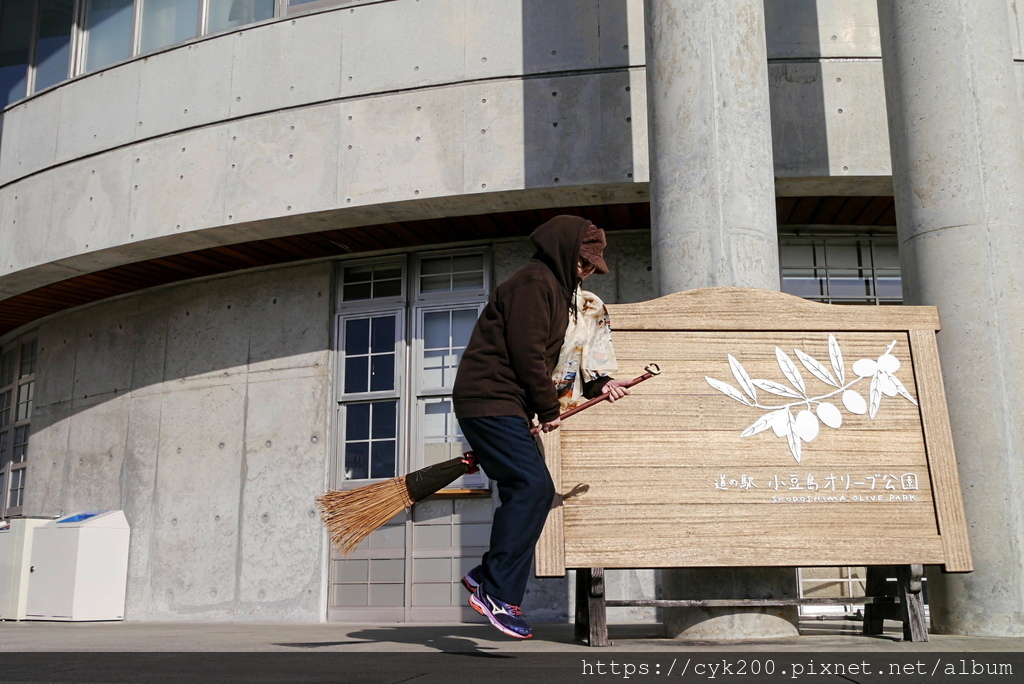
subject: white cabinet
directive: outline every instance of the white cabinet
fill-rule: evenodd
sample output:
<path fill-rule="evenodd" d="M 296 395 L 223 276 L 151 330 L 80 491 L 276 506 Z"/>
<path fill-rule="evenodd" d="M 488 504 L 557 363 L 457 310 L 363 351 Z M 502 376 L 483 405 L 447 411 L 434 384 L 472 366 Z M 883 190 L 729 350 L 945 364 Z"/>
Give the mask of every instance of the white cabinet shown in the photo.
<path fill-rule="evenodd" d="M 36 529 L 31 557 L 32 570 L 29 581 L 26 619 L 80 621 L 121 620 L 124 616 L 130 529 L 122 510 L 74 514 L 48 523 Z"/>
<path fill-rule="evenodd" d="M 50 522 L 53 518 L 14 518 L 6 525 L 0 528 L 0 620 L 24 620 L 26 613 L 27 591 L 30 574 L 30 559 L 35 529 Z"/>

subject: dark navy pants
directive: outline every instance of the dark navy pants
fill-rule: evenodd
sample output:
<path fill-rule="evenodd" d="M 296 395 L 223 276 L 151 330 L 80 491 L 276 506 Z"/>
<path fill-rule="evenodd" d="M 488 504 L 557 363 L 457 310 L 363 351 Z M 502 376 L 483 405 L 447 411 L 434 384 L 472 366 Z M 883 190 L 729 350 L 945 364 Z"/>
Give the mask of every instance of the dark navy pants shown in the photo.
<path fill-rule="evenodd" d="M 525 418 L 516 415 L 459 419 L 460 426 L 478 461 L 489 477 L 496 481 L 501 504 L 495 512 L 492 525 L 489 550 L 483 557 L 483 586 L 487 593 L 508 603 L 521 605 L 532 569 L 535 546 L 544 526 L 555 492 L 553 483 L 534 436 L 530 435 L 530 425 Z"/>

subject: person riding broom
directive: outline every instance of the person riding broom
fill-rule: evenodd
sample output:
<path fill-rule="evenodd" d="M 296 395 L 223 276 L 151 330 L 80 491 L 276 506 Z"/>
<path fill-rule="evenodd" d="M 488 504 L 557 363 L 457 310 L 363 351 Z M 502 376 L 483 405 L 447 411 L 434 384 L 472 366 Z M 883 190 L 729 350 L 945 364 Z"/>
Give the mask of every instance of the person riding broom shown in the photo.
<path fill-rule="evenodd" d="M 589 293 L 580 293 L 580 283 L 591 274 L 609 272 L 602 255 L 606 242 L 604 232 L 582 217 L 560 215 L 540 226 L 529 236 L 536 250 L 531 261 L 498 286 L 481 313 L 459 365 L 453 389 L 454 409 L 464 436 L 487 475 L 496 481 L 501 504 L 494 514 L 489 549 L 480 563 L 461 579 L 470 593 L 469 604 L 501 632 L 516 638 L 530 638 L 533 634 L 520 609 L 533 563 L 534 551 L 556 491 L 530 426 L 535 415 L 544 433 L 559 428 L 560 399 L 568 405 L 582 393 L 587 398 L 606 394 L 611 402 L 630 392 L 602 371 L 615 368 L 600 352 L 592 356 L 598 363 L 587 363 L 574 352 L 590 339 L 610 350 L 610 330 L 603 304 Z"/>

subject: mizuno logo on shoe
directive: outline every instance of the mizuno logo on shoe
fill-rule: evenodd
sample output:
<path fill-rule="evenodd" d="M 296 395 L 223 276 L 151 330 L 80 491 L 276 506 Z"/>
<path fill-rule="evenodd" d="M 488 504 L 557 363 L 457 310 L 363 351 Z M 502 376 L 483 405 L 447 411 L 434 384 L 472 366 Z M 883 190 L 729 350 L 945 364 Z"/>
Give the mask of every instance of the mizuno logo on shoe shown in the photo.
<path fill-rule="evenodd" d="M 503 606 L 496 603 L 488 596 L 485 596 L 486 599 L 489 605 L 489 608 L 492 614 L 500 614 L 511 615 L 510 611 Z"/>

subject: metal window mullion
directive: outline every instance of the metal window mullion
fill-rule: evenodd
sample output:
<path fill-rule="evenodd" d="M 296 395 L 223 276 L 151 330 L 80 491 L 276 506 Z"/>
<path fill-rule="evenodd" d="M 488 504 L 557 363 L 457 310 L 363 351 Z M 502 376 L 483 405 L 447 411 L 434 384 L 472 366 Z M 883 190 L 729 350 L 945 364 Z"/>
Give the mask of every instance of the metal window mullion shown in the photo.
<path fill-rule="evenodd" d="M 870 260 L 871 260 L 871 275 L 873 291 L 875 296 L 874 301 L 875 305 L 879 305 L 881 300 L 879 294 L 879 289 L 877 277 L 877 270 L 875 266 L 876 261 L 875 254 L 875 241 L 873 238 L 869 238 L 868 244 Z"/>
<path fill-rule="evenodd" d="M 141 41 L 142 19 L 143 5 L 145 0 L 133 0 L 133 30 L 132 28 L 133 39 L 131 53 L 132 58 L 141 53 Z"/>
<path fill-rule="evenodd" d="M 395 390 L 383 390 L 375 392 L 364 392 L 344 394 L 337 402 L 339 405 L 343 405 L 372 402 L 392 400 L 400 398 L 400 394 Z"/>
<path fill-rule="evenodd" d="M 71 55 L 69 71 L 69 79 L 85 72 L 85 53 L 87 38 L 86 23 L 87 7 L 90 0 L 75 0 L 75 10 L 73 14 Z"/>
<path fill-rule="evenodd" d="M 401 361 L 402 381 L 402 396 L 399 402 L 400 411 L 407 418 L 399 423 L 399 462 L 400 474 L 404 475 L 414 471 L 413 450 L 420 433 L 417 393 L 418 371 L 413 368 L 418 327 L 416 320 L 417 311 L 410 293 L 417 291 L 418 259 L 415 268 L 410 267 L 408 260 L 402 260 L 402 288 L 403 306 L 401 319 L 402 329 L 400 340 L 396 340 L 396 350 L 400 343 L 403 352 Z M 409 511 L 405 521 L 403 593 L 403 620 L 407 623 L 412 620 L 415 535 L 415 517 L 416 509 L 415 504 Z M 396 377 L 396 387 L 400 386 Z M 289 0 L 280 0 L 285 3 Z"/>
<path fill-rule="evenodd" d="M 33 5 L 33 18 L 31 25 L 29 40 L 29 51 L 27 59 L 26 86 L 25 98 L 35 92 L 34 84 L 35 84 L 37 45 L 39 34 L 39 23 L 41 19 L 41 10 L 40 6 L 41 0 L 34 0 Z"/>
<path fill-rule="evenodd" d="M 210 0 L 200 0 L 199 24 L 196 36 L 205 35 L 207 29 L 209 10 L 209 6 Z"/>
<path fill-rule="evenodd" d="M 76 60 L 76 49 L 78 37 L 78 17 L 80 9 L 81 0 L 73 0 L 73 6 L 71 16 L 72 23 L 70 29 L 69 42 L 69 56 L 65 80 L 72 78 L 75 74 Z"/>

